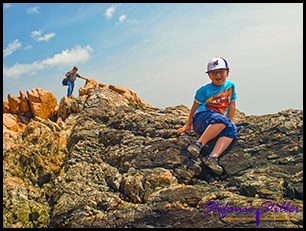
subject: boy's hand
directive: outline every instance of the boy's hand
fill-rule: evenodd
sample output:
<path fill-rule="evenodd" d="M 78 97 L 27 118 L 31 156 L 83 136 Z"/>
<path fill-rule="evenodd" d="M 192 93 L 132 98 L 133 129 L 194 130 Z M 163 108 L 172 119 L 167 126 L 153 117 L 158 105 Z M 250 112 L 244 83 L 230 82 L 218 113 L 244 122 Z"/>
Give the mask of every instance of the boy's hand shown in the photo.
<path fill-rule="evenodd" d="M 183 132 L 189 132 L 192 128 L 192 126 L 190 125 L 186 125 L 185 127 L 178 129 L 178 132 L 182 133 Z"/>

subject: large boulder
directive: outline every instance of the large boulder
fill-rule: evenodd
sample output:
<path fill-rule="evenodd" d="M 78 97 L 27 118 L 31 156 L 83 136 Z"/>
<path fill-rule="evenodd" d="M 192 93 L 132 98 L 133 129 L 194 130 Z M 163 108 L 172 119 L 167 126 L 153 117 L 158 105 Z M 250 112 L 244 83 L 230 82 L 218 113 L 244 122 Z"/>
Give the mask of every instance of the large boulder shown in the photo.
<path fill-rule="evenodd" d="M 3 101 L 3 135 L 4 137 L 8 137 L 16 135 L 17 133 L 22 131 L 29 122 L 31 118 L 33 118 L 32 112 L 31 112 L 28 101 L 23 91 L 20 90 L 19 93 L 20 93 L 20 97 L 12 97 L 9 93 L 8 96 L 8 101 Z"/>
<path fill-rule="evenodd" d="M 24 123 L 20 123 L 18 120 L 19 116 L 11 114 L 12 113 L 3 113 L 3 136 L 5 137 L 9 137 L 13 135 L 15 135 L 19 132 L 23 131 L 26 126 Z"/>
<path fill-rule="evenodd" d="M 17 114 L 25 115 L 27 117 L 32 117 L 32 113 L 30 109 L 28 100 L 24 92 L 20 90 L 19 92 L 20 94 L 21 103 L 19 108 L 19 112 L 21 112 Z"/>
<path fill-rule="evenodd" d="M 17 114 L 19 112 L 19 108 L 21 103 L 21 99 L 18 97 L 12 97 L 11 94 L 8 94 L 8 99 L 10 111 L 11 112 L 15 114 Z"/>
<path fill-rule="evenodd" d="M 15 114 L 15 116 L 9 113 L 3 113 L 3 126 L 12 131 L 18 132 L 20 131 L 20 127 L 17 121 L 17 117 Z"/>
<path fill-rule="evenodd" d="M 32 113 L 30 109 L 28 100 L 24 92 L 20 90 L 19 93 L 20 93 L 20 97 L 12 97 L 9 93 L 8 96 L 8 104 L 9 110 L 6 112 L 11 112 L 11 113 L 23 115 L 29 118 L 33 117 L 32 116 Z M 7 107 L 5 103 L 5 108 Z"/>
<path fill-rule="evenodd" d="M 86 102 L 87 95 L 83 95 L 75 98 L 73 96 L 72 99 L 66 96 L 65 96 L 61 99 L 59 107 L 57 109 L 57 116 L 58 120 L 60 118 L 64 121 L 68 118 L 70 114 L 74 113 L 78 113 L 82 111 L 85 100 Z"/>
<path fill-rule="evenodd" d="M 79 96 L 88 95 L 97 87 L 99 87 L 99 84 L 93 79 L 88 78 L 86 81 L 85 86 L 79 88 Z"/>
<path fill-rule="evenodd" d="M 43 119 L 48 119 L 55 108 L 57 104 L 57 100 L 55 96 L 50 92 L 40 88 L 35 88 L 27 91 L 28 98 L 30 106 L 32 112 L 34 117 L 37 116 Z"/>

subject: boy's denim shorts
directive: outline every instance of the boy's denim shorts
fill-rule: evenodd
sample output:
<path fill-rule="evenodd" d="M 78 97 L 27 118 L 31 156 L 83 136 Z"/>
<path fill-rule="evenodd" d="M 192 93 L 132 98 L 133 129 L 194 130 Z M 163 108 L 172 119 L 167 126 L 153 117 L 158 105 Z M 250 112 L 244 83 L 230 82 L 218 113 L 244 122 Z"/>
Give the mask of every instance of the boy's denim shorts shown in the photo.
<path fill-rule="evenodd" d="M 222 137 L 223 136 L 228 137 L 233 139 L 238 137 L 237 128 L 232 122 L 230 119 L 223 115 L 219 113 L 208 111 L 204 111 L 195 114 L 192 120 L 193 124 L 193 128 L 195 132 L 202 134 L 210 124 L 221 123 L 225 124 L 227 126 L 219 133 L 218 137 Z"/>

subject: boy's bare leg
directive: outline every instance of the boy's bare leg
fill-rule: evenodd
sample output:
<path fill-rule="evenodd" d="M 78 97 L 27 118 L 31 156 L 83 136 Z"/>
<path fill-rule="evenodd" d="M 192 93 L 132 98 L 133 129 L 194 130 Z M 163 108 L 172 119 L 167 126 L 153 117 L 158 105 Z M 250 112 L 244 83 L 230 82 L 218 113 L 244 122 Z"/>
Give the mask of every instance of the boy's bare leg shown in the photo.
<path fill-rule="evenodd" d="M 206 129 L 202 135 L 197 142 L 201 143 L 203 147 L 209 141 L 217 136 L 226 126 L 225 124 L 221 123 L 217 123 L 213 124 L 210 124 Z"/>
<path fill-rule="evenodd" d="M 203 163 L 208 167 L 214 172 L 219 175 L 222 175 L 223 171 L 223 168 L 219 165 L 218 160 L 217 158 L 220 156 L 223 151 L 225 151 L 228 146 L 229 146 L 233 139 L 231 138 L 225 137 L 223 136 L 218 139 L 213 150 L 210 155 L 202 159 Z"/>
<path fill-rule="evenodd" d="M 233 139 L 234 138 L 230 138 L 228 137 L 223 136 L 219 138 L 216 143 L 213 150 L 210 155 L 212 157 L 216 157 L 218 158 L 227 148 L 231 143 Z"/>

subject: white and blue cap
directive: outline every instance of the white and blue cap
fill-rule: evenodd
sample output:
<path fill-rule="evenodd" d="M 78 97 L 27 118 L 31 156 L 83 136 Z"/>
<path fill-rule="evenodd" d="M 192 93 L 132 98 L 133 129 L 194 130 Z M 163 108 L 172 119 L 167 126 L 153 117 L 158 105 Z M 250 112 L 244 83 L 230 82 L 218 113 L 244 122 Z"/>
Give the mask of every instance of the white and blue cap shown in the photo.
<path fill-rule="evenodd" d="M 229 70 L 228 64 L 226 60 L 224 58 L 220 57 L 216 57 L 214 58 L 213 58 L 208 62 L 206 74 L 207 74 L 211 71 L 219 69 L 224 69 Z"/>

